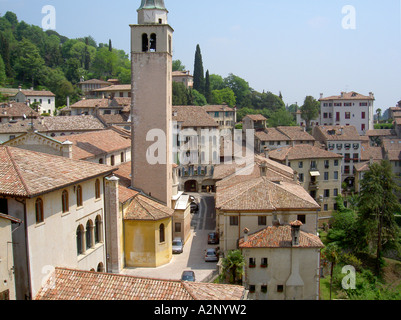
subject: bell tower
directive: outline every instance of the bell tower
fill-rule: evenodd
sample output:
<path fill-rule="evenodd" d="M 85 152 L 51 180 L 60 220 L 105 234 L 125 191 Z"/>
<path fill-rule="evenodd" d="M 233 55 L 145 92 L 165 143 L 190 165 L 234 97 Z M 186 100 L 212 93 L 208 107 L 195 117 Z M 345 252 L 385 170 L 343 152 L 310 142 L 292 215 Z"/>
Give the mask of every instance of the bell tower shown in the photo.
<path fill-rule="evenodd" d="M 174 30 L 168 25 L 167 18 L 168 13 L 163 0 L 142 0 L 138 13 L 138 24 L 131 26 L 131 46 L 132 82 L 131 96 L 132 156 L 132 186 L 141 190 L 171 207 L 173 179 L 172 174 L 171 144 L 172 136 L 171 128 L 172 116 L 172 38 Z"/>

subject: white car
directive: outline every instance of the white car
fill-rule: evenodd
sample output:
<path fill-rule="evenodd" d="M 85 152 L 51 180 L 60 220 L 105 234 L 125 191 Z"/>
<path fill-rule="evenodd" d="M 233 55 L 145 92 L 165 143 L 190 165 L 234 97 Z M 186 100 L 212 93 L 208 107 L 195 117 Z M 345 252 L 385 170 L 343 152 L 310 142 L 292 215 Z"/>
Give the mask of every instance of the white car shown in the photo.
<path fill-rule="evenodd" d="M 173 240 L 172 247 L 173 254 L 178 254 L 183 253 L 183 243 L 181 238 L 177 238 Z"/>
<path fill-rule="evenodd" d="M 218 261 L 218 257 L 217 254 L 216 249 L 212 248 L 210 248 L 206 250 L 205 255 L 205 261 L 208 262 L 216 262 Z"/>

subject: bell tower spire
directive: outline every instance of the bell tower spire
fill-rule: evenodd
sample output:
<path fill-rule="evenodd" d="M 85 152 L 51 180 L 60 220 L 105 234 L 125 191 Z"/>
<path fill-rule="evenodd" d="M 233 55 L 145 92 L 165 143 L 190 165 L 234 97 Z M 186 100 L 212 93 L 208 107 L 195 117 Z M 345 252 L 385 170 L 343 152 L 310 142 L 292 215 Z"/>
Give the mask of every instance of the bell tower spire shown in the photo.
<path fill-rule="evenodd" d="M 137 10 L 138 14 L 138 24 L 168 24 L 167 19 L 168 10 L 166 8 L 164 4 L 164 0 L 142 0 L 140 8 Z"/>

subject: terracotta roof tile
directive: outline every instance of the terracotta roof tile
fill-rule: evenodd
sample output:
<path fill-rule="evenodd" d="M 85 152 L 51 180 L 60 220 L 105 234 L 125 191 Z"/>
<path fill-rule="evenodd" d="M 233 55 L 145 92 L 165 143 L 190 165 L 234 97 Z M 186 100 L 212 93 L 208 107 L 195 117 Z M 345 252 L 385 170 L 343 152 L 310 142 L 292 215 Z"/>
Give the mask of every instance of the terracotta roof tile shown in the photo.
<path fill-rule="evenodd" d="M 39 117 L 39 114 L 31 108 L 24 103 L 10 103 L 7 105 L 2 106 L 4 107 L 0 107 L 0 117 L 22 117 L 25 115 L 26 117 L 31 116 L 35 117 Z"/>
<path fill-rule="evenodd" d="M 102 273 L 98 273 L 60 268 L 56 268 L 45 284 L 39 291 L 35 297 L 35 300 L 137 300 L 162 300 L 166 301 L 177 300 L 242 300 L 245 291 L 244 287 L 238 286 L 184 282 L 180 281 L 143 278 L 125 275 Z"/>
<path fill-rule="evenodd" d="M 287 155 L 289 161 L 293 160 L 304 159 L 316 159 L 321 158 L 327 159 L 336 158 L 342 158 L 342 156 L 337 154 L 314 146 L 300 144 L 302 145 L 296 145 L 291 147 L 287 147 L 279 148 L 275 150 L 269 152 L 269 157 L 274 160 L 282 161 L 286 160 Z"/>
<path fill-rule="evenodd" d="M 250 114 L 252 115 L 247 115 L 246 114 L 245 119 L 246 117 L 254 121 L 266 121 L 267 119 L 267 118 L 260 114 L 253 114 L 255 115 Z"/>
<path fill-rule="evenodd" d="M 375 99 L 369 96 L 365 96 L 358 93 L 351 91 L 353 92 L 344 92 L 343 95 L 337 95 L 319 99 L 319 101 L 340 100 L 373 100 Z"/>
<path fill-rule="evenodd" d="M 174 210 L 147 197 L 139 193 L 133 200 L 128 207 L 125 212 L 124 217 L 125 220 L 134 220 L 155 221 L 168 218 L 174 214 Z"/>
<path fill-rule="evenodd" d="M 61 142 L 69 141 L 73 143 L 73 159 L 78 160 L 82 160 L 127 149 L 131 148 L 131 139 L 124 137 L 117 132 L 111 129 L 104 130 L 92 132 L 53 138 Z"/>
<path fill-rule="evenodd" d="M 217 128 L 218 126 L 217 122 L 200 106 L 173 106 L 173 113 L 176 112 L 176 116 L 173 116 L 173 120 L 181 123 L 183 128 L 187 127 L 212 127 Z"/>
<path fill-rule="evenodd" d="M 271 226 L 264 229 L 248 236 L 248 240 L 244 242 L 244 238 L 239 239 L 239 248 L 292 248 L 292 242 L 291 225 L 285 225 L 283 226 Z M 301 231 L 300 230 L 299 242 L 299 246 L 296 248 L 323 248 L 324 246 L 319 237 L 315 235 Z"/>
<path fill-rule="evenodd" d="M 112 173 L 115 169 L 105 165 L 101 165 L 83 161 L 77 161 L 62 157 L 30 151 L 22 149 L 9 147 L 4 147 L 0 146 L 0 195 L 6 195 L 28 197 L 33 197 L 54 190 L 62 188 L 71 184 L 86 180 L 95 177 Z"/>
<path fill-rule="evenodd" d="M 323 141 L 321 140 L 330 141 L 362 141 L 362 138 L 357 131 L 355 126 L 314 126 L 314 132 L 313 136 L 314 136 L 316 140 Z"/>
<path fill-rule="evenodd" d="M 55 97 L 55 94 L 50 91 L 44 91 L 46 90 L 41 91 L 29 90 L 22 90 L 21 92 L 26 96 L 44 96 Z"/>
<path fill-rule="evenodd" d="M 234 110 L 234 109 L 226 105 L 207 105 L 202 108 L 207 112 L 233 112 Z"/>

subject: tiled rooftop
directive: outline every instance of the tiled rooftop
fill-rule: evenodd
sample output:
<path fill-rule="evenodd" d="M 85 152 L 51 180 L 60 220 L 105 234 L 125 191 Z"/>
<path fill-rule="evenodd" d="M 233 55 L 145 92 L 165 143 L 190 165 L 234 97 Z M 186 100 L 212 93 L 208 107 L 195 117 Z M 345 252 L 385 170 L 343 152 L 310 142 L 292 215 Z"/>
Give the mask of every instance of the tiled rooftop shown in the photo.
<path fill-rule="evenodd" d="M 342 156 L 337 154 L 311 145 L 302 144 L 300 145 L 296 145 L 291 147 L 287 147 L 279 148 L 275 150 L 269 152 L 269 156 L 272 160 L 282 161 L 286 160 L 287 155 L 289 161 L 293 160 L 304 159 L 321 159 L 342 158 Z"/>
<path fill-rule="evenodd" d="M 69 185 L 90 179 L 99 176 L 111 174 L 115 169 L 109 166 L 91 163 L 89 162 L 72 160 L 64 157 L 55 156 L 16 148 L 0 146 L 0 194 L 5 195 L 25 197 L 34 197 L 44 193 L 59 189 Z"/>
<path fill-rule="evenodd" d="M 69 141 L 73 143 L 73 150 L 72 154 L 74 160 L 83 160 L 119 151 L 124 150 L 131 148 L 131 139 L 124 137 L 114 130 L 109 128 L 109 129 L 92 132 L 53 138 L 61 142 Z"/>
<path fill-rule="evenodd" d="M 197 127 L 212 127 L 217 128 L 218 126 L 217 122 L 200 106 L 173 106 L 172 110 L 178 114 L 173 116 L 173 120 L 181 123 L 183 128 L 188 128 L 188 127 L 192 128 Z"/>
<path fill-rule="evenodd" d="M 271 226 L 264 229 L 253 234 L 249 235 L 246 242 L 243 237 L 239 241 L 239 248 L 292 248 L 292 240 L 291 225 L 283 225 L 281 226 Z M 300 230 L 299 242 L 299 246 L 296 248 L 323 248 L 324 246 L 319 237 L 315 235 L 301 231 Z"/>
<path fill-rule="evenodd" d="M 358 93 L 351 91 L 353 92 L 344 92 L 343 95 L 337 95 L 324 98 L 320 99 L 319 101 L 339 100 L 373 100 L 375 99 L 369 96 L 365 96 Z"/>
<path fill-rule="evenodd" d="M 31 108 L 24 103 L 18 103 L 14 102 L 4 106 L 5 107 L 0 107 L 0 117 L 23 117 L 24 115 L 27 117 L 33 116 L 34 117 L 39 117 L 39 114 Z"/>
<path fill-rule="evenodd" d="M 135 277 L 133 276 L 92 272 L 57 268 L 50 276 L 48 280 L 35 297 L 35 300 L 101 300 L 105 301 L 110 300 L 160 300 L 166 301 L 181 300 L 239 300 L 243 299 L 245 288 L 240 286 L 223 285 L 206 283 L 193 283 L 171 280 L 166 280 Z"/>
<path fill-rule="evenodd" d="M 362 138 L 357 131 L 355 126 L 315 126 L 313 135 L 316 140 L 323 141 L 362 141 Z"/>
<path fill-rule="evenodd" d="M 134 220 L 153 221 L 157 221 L 163 219 L 169 218 L 174 214 L 174 210 L 169 208 L 164 205 L 157 202 L 141 194 L 137 194 L 126 210 L 124 216 L 124 220 Z"/>

